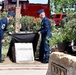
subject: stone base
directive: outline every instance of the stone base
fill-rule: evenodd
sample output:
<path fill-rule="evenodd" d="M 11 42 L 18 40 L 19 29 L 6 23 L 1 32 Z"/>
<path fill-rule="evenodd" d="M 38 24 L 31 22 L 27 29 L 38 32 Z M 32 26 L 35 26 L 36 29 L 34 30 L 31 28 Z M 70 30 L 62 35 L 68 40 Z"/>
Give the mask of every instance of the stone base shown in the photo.
<path fill-rule="evenodd" d="M 49 61 L 48 70 L 46 75 L 76 75 L 76 57 L 74 56 L 73 56 L 59 52 L 53 52 L 50 57 Z"/>

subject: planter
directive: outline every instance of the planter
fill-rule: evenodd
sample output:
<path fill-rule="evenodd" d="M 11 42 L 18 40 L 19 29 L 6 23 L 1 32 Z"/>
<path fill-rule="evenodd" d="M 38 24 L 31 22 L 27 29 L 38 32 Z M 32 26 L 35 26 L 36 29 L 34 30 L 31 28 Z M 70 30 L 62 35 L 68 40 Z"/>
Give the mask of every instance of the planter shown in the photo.
<path fill-rule="evenodd" d="M 74 51 L 72 50 L 72 46 L 69 45 L 72 43 L 68 42 L 61 42 L 63 43 L 59 43 L 57 44 L 59 52 L 66 52 L 66 53 L 71 55 L 76 56 L 76 51 Z"/>
<path fill-rule="evenodd" d="M 59 43 L 57 44 L 59 52 L 63 52 L 68 50 L 70 43 L 71 42 L 61 42 L 63 43 Z"/>

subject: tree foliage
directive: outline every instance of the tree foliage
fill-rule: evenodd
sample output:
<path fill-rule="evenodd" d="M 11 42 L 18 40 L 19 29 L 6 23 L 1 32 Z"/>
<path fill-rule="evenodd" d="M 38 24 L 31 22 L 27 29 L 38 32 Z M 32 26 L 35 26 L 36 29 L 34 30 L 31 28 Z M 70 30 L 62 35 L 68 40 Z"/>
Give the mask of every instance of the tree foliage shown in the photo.
<path fill-rule="evenodd" d="M 40 27 L 41 20 L 42 19 L 38 18 L 38 22 L 36 22 L 34 21 L 34 17 L 26 16 L 22 16 L 24 17 L 21 17 L 20 21 L 22 28 L 22 30 L 27 31 L 35 31 L 39 29 Z"/>
<path fill-rule="evenodd" d="M 74 7 L 73 6 L 76 1 L 74 0 L 50 0 L 51 4 L 51 7 L 53 7 L 52 11 L 55 11 L 55 13 L 61 13 L 66 12 L 64 13 L 74 12 L 70 9 Z"/>
<path fill-rule="evenodd" d="M 71 13 L 73 14 L 68 14 L 67 17 L 62 20 L 63 21 L 60 26 L 61 27 L 58 27 L 52 26 L 52 37 L 53 38 L 49 39 L 50 40 L 49 45 L 51 45 L 51 47 L 53 47 L 57 46 L 57 43 L 66 42 L 72 42 L 72 40 L 76 39 L 76 13 Z"/>

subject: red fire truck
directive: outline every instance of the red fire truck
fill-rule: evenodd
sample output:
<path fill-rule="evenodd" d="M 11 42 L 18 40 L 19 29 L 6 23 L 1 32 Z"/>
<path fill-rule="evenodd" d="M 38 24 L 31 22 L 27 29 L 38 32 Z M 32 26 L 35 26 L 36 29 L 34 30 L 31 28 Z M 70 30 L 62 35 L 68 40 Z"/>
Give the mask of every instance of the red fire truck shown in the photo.
<path fill-rule="evenodd" d="M 44 9 L 47 17 L 50 18 L 50 0 L 44 0 L 46 1 L 40 0 L 36 1 L 38 0 L 34 1 L 36 0 L 28 0 L 30 1 L 26 0 L 19 0 L 19 4 L 21 7 L 21 15 L 24 16 L 26 15 L 31 16 L 38 17 L 38 15 L 36 14 L 38 10 L 43 9 Z M 16 5 L 17 1 L 18 0 L 8 0 L 8 5 Z M 32 1 L 33 1 L 33 2 L 32 3 Z"/>

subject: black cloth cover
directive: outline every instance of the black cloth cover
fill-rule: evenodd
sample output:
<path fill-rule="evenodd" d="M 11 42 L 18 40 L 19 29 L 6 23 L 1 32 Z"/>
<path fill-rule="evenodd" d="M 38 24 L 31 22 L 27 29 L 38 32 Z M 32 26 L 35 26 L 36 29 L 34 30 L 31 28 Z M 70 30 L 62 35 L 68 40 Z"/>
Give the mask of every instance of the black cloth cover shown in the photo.
<path fill-rule="evenodd" d="M 12 39 L 14 43 L 25 43 L 23 42 L 28 43 L 32 43 L 34 39 L 35 35 L 35 33 L 25 33 L 27 34 L 23 33 L 22 34 L 20 33 L 16 34 L 14 34 L 12 35 Z"/>
<path fill-rule="evenodd" d="M 12 37 L 9 48 L 7 55 L 11 60 L 13 60 L 13 56 L 12 53 L 13 55 L 12 51 L 12 47 L 14 47 L 14 43 L 33 43 L 34 55 L 35 53 L 37 44 L 39 36 L 37 33 L 15 33 L 17 34 L 13 34 Z"/>

